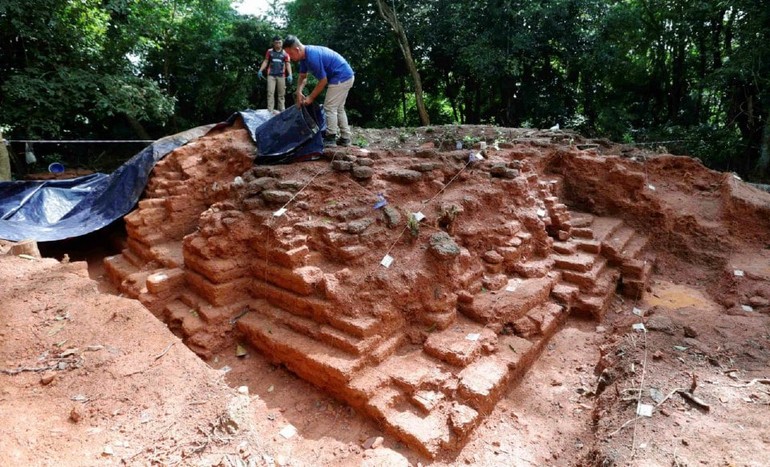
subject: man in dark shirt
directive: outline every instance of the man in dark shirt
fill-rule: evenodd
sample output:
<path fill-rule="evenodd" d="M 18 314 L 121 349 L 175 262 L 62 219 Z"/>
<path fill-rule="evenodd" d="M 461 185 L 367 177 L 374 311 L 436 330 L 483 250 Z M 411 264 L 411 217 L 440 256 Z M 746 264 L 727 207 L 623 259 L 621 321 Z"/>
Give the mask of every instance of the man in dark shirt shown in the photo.
<path fill-rule="evenodd" d="M 272 113 L 274 109 L 274 103 L 276 91 L 277 91 L 278 110 L 282 112 L 285 108 L 286 81 L 291 84 L 293 79 L 289 57 L 282 48 L 282 39 L 278 36 L 273 36 L 273 47 L 267 50 L 263 61 L 258 72 L 258 77 L 264 79 L 263 72 L 267 69 L 269 70 L 267 80 L 267 109 Z"/>

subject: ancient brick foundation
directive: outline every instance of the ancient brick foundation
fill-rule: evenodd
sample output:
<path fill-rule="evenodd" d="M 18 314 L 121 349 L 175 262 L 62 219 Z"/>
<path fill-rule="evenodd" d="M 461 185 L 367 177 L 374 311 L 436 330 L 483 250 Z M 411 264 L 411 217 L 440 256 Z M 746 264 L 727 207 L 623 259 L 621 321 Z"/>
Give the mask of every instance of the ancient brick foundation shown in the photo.
<path fill-rule="evenodd" d="M 107 273 L 123 292 L 140 300 L 201 356 L 208 359 L 228 335 L 236 333 L 271 359 L 378 421 L 385 430 L 430 457 L 457 449 L 533 362 L 570 314 L 601 319 L 616 291 L 633 298 L 644 293 L 654 262 L 648 238 L 619 216 L 590 214 L 569 208 L 568 192 L 575 186 L 566 170 L 573 163 L 613 164 L 598 156 L 574 149 L 557 152 L 543 149 L 535 134 L 496 150 L 442 150 L 440 143 L 413 150 L 369 151 L 353 148 L 328 152 L 321 160 L 285 166 L 251 167 L 252 144 L 241 127 L 207 136 L 172 153 L 157 165 L 140 206 L 125 218 L 129 237 L 125 251 L 106 260 Z M 628 170 L 613 173 L 617 182 L 645 191 L 644 173 Z"/>

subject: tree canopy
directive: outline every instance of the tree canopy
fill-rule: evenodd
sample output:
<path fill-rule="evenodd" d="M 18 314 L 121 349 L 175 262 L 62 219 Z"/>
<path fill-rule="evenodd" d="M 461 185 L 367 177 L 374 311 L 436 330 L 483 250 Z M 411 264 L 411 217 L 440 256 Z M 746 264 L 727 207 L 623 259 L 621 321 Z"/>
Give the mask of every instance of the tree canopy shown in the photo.
<path fill-rule="evenodd" d="M 264 107 L 265 90 L 255 73 L 273 34 L 296 34 L 304 43 L 327 45 L 347 57 L 358 76 L 347 103 L 352 123 L 366 127 L 415 126 L 422 122 L 547 127 L 556 123 L 584 134 L 628 143 L 664 145 L 669 151 L 698 156 L 714 168 L 734 170 L 744 176 L 767 177 L 770 158 L 770 9 L 755 0 L 621 0 L 489 0 L 474 2 L 435 0 L 391 1 L 345 0 L 307 0 L 273 1 L 270 15 L 261 18 L 239 15 L 228 0 L 0 0 L 0 124 L 7 137 L 21 139 L 50 138 L 154 138 L 193 126 L 220 121 L 239 109 Z"/>

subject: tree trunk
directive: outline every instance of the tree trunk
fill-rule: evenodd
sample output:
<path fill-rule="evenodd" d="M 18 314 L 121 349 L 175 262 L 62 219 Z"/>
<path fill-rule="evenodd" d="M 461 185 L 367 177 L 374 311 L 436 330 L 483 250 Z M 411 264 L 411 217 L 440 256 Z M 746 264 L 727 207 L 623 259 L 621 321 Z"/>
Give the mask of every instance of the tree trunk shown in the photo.
<path fill-rule="evenodd" d="M 141 139 L 147 140 L 151 140 L 153 139 L 146 130 L 140 122 L 135 118 L 126 114 L 126 118 L 128 122 L 130 127 L 134 130 L 135 134 Z"/>
<path fill-rule="evenodd" d="M 421 123 L 424 127 L 430 124 L 428 114 L 423 101 L 423 95 L 421 79 L 412 55 L 407 36 L 405 30 L 396 16 L 394 9 L 389 6 L 385 0 L 377 0 L 378 9 L 380 14 L 387 24 L 391 27 L 395 34 L 400 48 L 403 54 L 410 73 L 414 81 L 416 102 L 420 118 Z"/>
<path fill-rule="evenodd" d="M 756 173 L 763 182 L 766 177 L 770 175 L 770 116 L 766 116 L 766 119 L 760 146 L 760 155 L 756 167 Z"/>

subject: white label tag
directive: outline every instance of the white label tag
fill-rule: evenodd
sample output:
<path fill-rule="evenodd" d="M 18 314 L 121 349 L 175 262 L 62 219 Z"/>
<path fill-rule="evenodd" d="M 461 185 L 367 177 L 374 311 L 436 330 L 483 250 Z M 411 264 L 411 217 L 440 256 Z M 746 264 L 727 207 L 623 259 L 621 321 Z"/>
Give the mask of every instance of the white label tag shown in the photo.
<path fill-rule="evenodd" d="M 480 334 L 478 333 L 471 333 L 466 336 L 466 340 L 473 341 L 478 341 L 480 337 Z"/>
<path fill-rule="evenodd" d="M 744 272 L 745 271 L 736 269 L 735 271 L 734 269 L 734 276 L 738 276 L 740 277 L 744 276 Z"/>
<path fill-rule="evenodd" d="M 287 212 L 287 209 L 285 208 L 280 208 L 280 209 L 274 212 L 273 215 L 275 217 L 279 217 L 283 215 L 283 214 Z"/>
<path fill-rule="evenodd" d="M 279 432 L 280 435 L 286 439 L 291 439 L 295 434 L 296 436 L 297 430 L 293 425 L 290 424 L 286 426 Z"/>
<path fill-rule="evenodd" d="M 537 212 L 538 217 L 545 217 L 547 213 L 544 209 L 538 209 Z"/>
<path fill-rule="evenodd" d="M 656 189 L 655 186 L 654 186 L 650 184 L 649 183 L 648 188 L 653 191 L 657 190 Z"/>
<path fill-rule="evenodd" d="M 385 255 L 381 261 L 380 264 L 386 268 L 390 268 L 388 267 L 393 263 L 394 259 L 394 258 L 389 255 Z"/>
<path fill-rule="evenodd" d="M 642 323 L 634 323 L 632 327 L 633 330 L 638 331 L 646 332 L 646 329 L 644 324 Z"/>
<path fill-rule="evenodd" d="M 653 406 L 649 404 L 645 404 L 639 403 L 637 409 L 637 415 L 640 416 L 648 417 L 652 417 L 653 410 Z"/>
<path fill-rule="evenodd" d="M 418 211 L 418 212 L 412 214 L 415 220 L 415 221 L 419 222 L 425 218 L 425 215 L 422 213 Z"/>
<path fill-rule="evenodd" d="M 642 316 L 642 310 L 638 308 L 634 307 L 636 308 L 633 308 L 632 313 L 637 316 Z"/>

